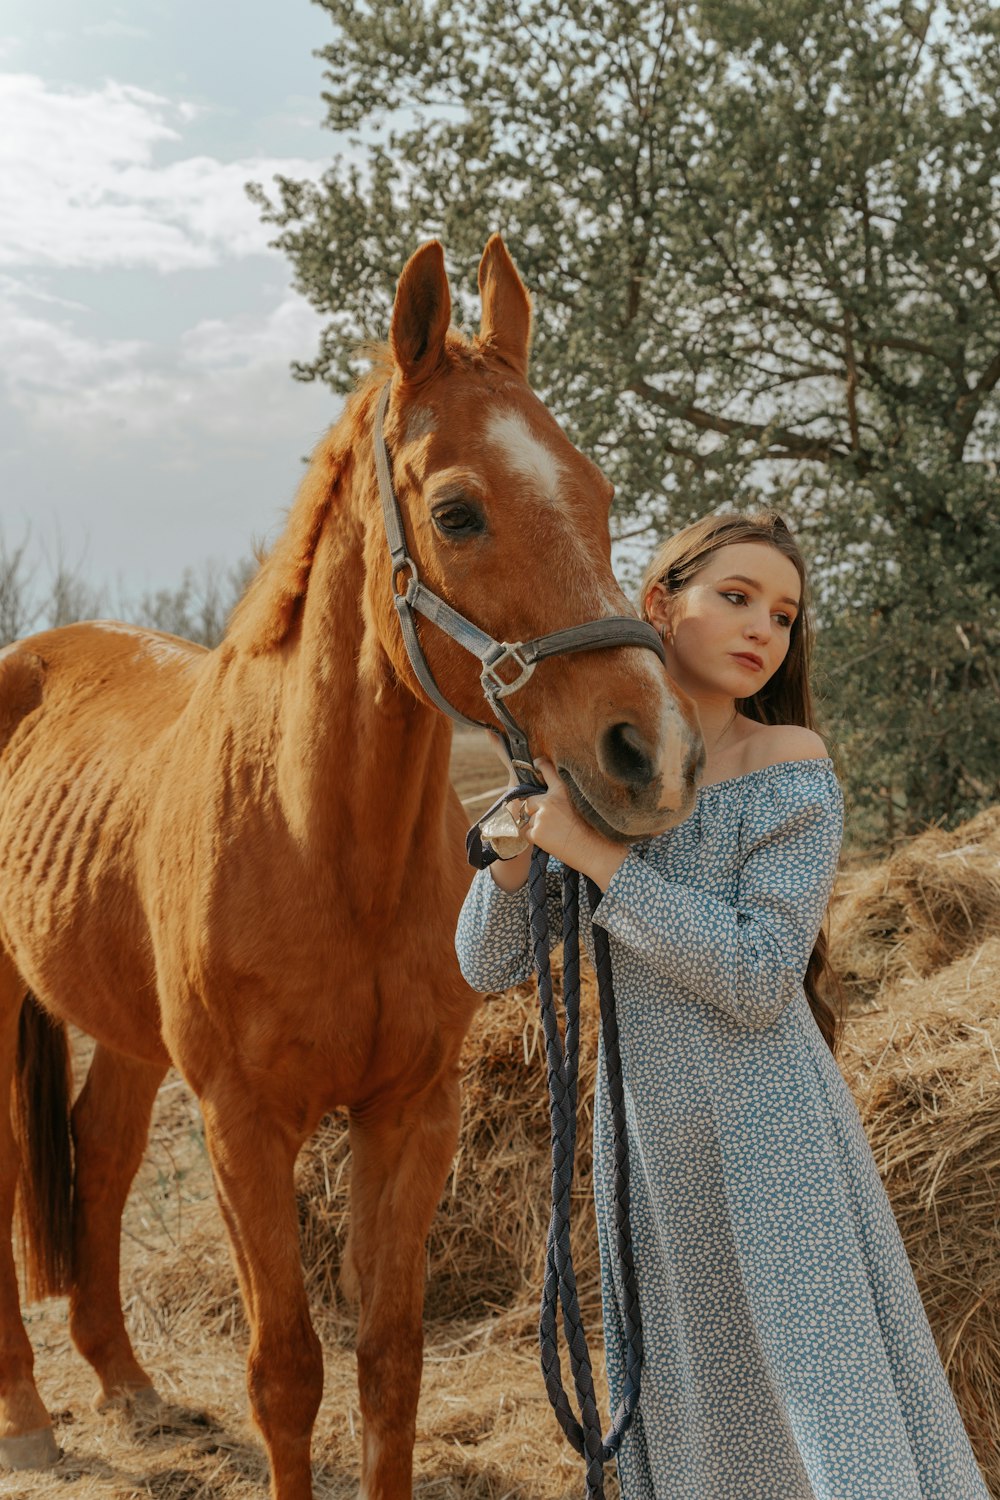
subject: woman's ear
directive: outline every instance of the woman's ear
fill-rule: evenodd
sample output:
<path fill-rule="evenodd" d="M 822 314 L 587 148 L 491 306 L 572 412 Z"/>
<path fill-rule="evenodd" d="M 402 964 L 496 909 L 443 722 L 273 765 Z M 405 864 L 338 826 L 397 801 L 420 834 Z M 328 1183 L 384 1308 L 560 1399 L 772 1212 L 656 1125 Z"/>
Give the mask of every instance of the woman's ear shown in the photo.
<path fill-rule="evenodd" d="M 670 638 L 672 619 L 672 598 L 662 581 L 658 581 L 651 586 L 643 602 L 644 616 L 656 628 L 665 644 Z"/>

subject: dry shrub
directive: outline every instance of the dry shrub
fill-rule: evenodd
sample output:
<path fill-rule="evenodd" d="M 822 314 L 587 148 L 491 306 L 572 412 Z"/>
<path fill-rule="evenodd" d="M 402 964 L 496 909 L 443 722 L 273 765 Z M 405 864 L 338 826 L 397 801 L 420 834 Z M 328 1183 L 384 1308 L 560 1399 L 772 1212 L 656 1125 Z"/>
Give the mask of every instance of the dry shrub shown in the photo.
<path fill-rule="evenodd" d="M 548 1229 L 551 1155 L 544 1044 L 533 983 L 487 1000 L 474 1019 L 463 1055 L 463 1124 L 458 1152 L 428 1240 L 426 1317 L 430 1320 L 468 1319 L 504 1311 L 509 1330 L 530 1325 L 541 1285 L 545 1242 Z M 313 1306 L 337 1306 L 338 1279 L 349 1219 L 349 1150 L 346 1120 L 331 1115 L 302 1154 L 298 1177 L 303 1256 Z M 599 1316 L 599 1274 L 592 1192 L 592 1105 L 597 1046 L 596 997 L 592 976 L 584 979 L 580 1101 L 573 1209 L 573 1253 L 589 1328 Z"/>
<path fill-rule="evenodd" d="M 921 981 L 903 980 L 881 996 L 879 1011 L 849 1021 L 841 1064 L 850 1081 L 912 1265 L 945 1368 L 988 1485 L 1000 1497 L 1000 1071 L 1000 1018 L 996 1001 L 1000 977 L 1000 938 L 991 938 L 963 958 Z"/>
<path fill-rule="evenodd" d="M 853 1001 L 868 1004 L 882 985 L 892 985 L 904 978 L 923 978 L 958 959 L 988 933 L 1000 929 L 1000 809 L 991 807 L 950 833 L 933 828 L 900 848 L 890 858 L 853 876 L 844 876 L 831 911 L 830 934 L 834 963 Z"/>

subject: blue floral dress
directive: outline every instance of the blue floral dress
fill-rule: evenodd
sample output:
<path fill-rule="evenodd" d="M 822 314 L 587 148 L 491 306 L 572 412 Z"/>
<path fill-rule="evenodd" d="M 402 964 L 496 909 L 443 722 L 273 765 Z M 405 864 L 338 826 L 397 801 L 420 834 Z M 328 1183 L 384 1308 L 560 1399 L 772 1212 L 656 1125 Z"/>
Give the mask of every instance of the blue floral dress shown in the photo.
<path fill-rule="evenodd" d="M 934 1343 L 896 1225 L 852 1098 L 812 1018 L 801 981 L 836 875 L 843 803 L 829 759 L 783 762 L 703 789 L 687 822 L 629 853 L 591 915 L 609 934 L 618 1005 L 632 1176 L 632 1220 L 645 1349 L 639 1410 L 619 1453 L 619 1472 L 625 1500 L 989 1500 Z M 526 890 L 505 894 L 484 871 L 476 877 L 461 916 L 456 942 L 464 974 L 479 991 L 502 989 L 530 974 Z M 594 1179 L 601 1249 L 606 1355 L 613 1404 L 623 1381 L 619 1272 L 613 1253 L 611 1112 L 601 1083 L 595 1111 Z M 557 864 L 550 868 L 553 931 L 559 930 Z"/>

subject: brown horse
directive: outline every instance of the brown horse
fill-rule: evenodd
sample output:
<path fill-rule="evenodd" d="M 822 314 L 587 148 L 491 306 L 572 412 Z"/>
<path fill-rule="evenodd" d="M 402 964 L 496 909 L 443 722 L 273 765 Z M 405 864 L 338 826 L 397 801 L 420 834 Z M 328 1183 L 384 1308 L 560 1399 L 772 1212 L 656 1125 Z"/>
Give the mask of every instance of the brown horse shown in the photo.
<path fill-rule="evenodd" d="M 531 305 L 501 240 L 492 238 L 481 261 L 482 327 L 471 343 L 449 330 L 450 298 L 440 245 L 424 245 L 402 271 L 387 350 L 317 451 L 286 525 L 216 651 L 109 622 L 62 627 L 6 649 L 0 662 L 0 1091 L 14 1100 L 0 1117 L 0 1466 L 41 1467 L 57 1453 L 20 1312 L 10 1234 L 16 1187 L 31 1238 L 30 1285 L 38 1293 L 68 1291 L 72 1340 L 96 1371 L 104 1398 L 155 1399 L 125 1330 L 119 1292 L 119 1221 L 145 1142 L 154 1094 L 172 1061 L 195 1091 L 251 1331 L 247 1381 L 253 1415 L 267 1445 L 275 1500 L 311 1497 L 310 1438 L 323 1384 L 320 1346 L 310 1321 L 300 1268 L 293 1168 L 298 1151 L 331 1106 L 349 1108 L 353 1164 L 349 1273 L 360 1293 L 357 1360 L 364 1433 L 361 1493 L 369 1500 L 409 1497 L 421 1357 L 424 1240 L 458 1140 L 458 1053 L 476 1002 L 457 971 L 452 935 L 466 886 L 462 811 L 449 785 L 450 724 L 424 696 L 403 650 L 375 474 L 373 419 L 380 385 L 392 381 L 385 431 L 410 550 L 424 582 L 499 639 L 518 640 L 629 610 L 610 572 L 607 481 L 570 443 L 526 384 Z M 627 646 L 541 663 L 517 699 L 534 747 L 553 760 L 602 825 L 630 838 L 656 833 L 686 814 L 699 742 L 691 708 L 674 693 L 652 651 Z M 463 713 L 483 717 L 477 664 L 435 627 L 420 628 L 437 683 Z M 97 1039 L 89 1075 L 72 1110 L 72 1164 L 66 1148 L 66 1021 Z"/>

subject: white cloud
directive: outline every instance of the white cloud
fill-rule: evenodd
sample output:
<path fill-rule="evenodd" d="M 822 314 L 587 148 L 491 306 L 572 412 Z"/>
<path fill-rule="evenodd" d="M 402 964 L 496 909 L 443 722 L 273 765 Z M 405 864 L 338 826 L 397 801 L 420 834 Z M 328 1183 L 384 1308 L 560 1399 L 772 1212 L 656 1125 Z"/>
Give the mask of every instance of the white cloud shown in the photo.
<path fill-rule="evenodd" d="M 90 337 L 77 329 L 67 314 L 73 307 L 53 298 L 51 311 L 35 288 L 0 277 L 0 394 L 33 431 L 47 431 L 61 443 L 93 448 L 114 440 L 114 433 L 177 435 L 179 456 L 194 433 L 231 438 L 252 428 L 256 439 L 267 435 L 271 423 L 283 424 L 282 396 L 289 393 L 289 362 L 314 347 L 321 320 L 299 296 L 288 291 L 266 316 L 246 313 L 229 320 L 203 320 L 179 335 L 176 342 L 164 347 L 139 340 Z"/>
<path fill-rule="evenodd" d="M 0 74 L 0 265 L 76 268 L 145 267 L 165 271 L 220 265 L 225 259 L 263 253 L 272 234 L 244 193 L 247 180 L 269 181 L 277 172 L 293 177 L 317 177 L 325 164 L 303 159 L 254 157 L 228 162 L 196 154 L 164 163 L 155 161 L 157 151 L 183 149 L 183 130 L 196 113 L 190 105 L 110 80 L 99 89 L 54 88 L 32 74 Z"/>
<path fill-rule="evenodd" d="M 150 33 L 145 29 L 117 20 L 112 19 L 105 21 L 82 26 L 82 34 L 107 39 L 149 39 Z"/>
<path fill-rule="evenodd" d="M 6 277 L 0 299 L 0 389 L 6 387 L 9 401 L 23 415 L 44 419 L 47 399 L 80 390 L 82 395 L 92 382 L 99 386 L 139 357 L 143 346 L 135 340 L 95 341 L 77 334 L 66 319 L 48 317 L 24 303 L 43 300 L 33 289 L 25 287 Z"/>
<path fill-rule="evenodd" d="M 34 276 L 30 276 L 26 279 L 0 273 L 0 307 L 7 308 L 9 304 L 16 303 L 21 299 L 80 312 L 87 312 L 86 304 L 60 296 L 52 292 Z"/>
<path fill-rule="evenodd" d="M 272 535 L 301 477 L 301 461 L 337 414 L 340 404 L 325 387 L 299 385 L 290 379 L 288 361 L 315 346 L 318 319 L 308 305 L 287 291 L 267 311 L 193 322 L 168 343 L 93 336 L 88 327 L 91 315 L 0 277 L 0 470 L 0 530 L 13 537 L 30 534 L 36 547 L 47 538 L 97 587 L 118 578 L 130 598 L 144 587 L 174 586 L 184 567 L 210 556 L 228 565 L 249 552 L 252 538 Z"/>

